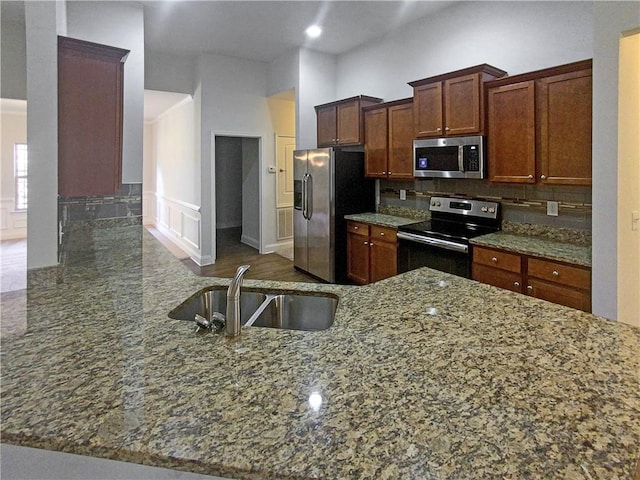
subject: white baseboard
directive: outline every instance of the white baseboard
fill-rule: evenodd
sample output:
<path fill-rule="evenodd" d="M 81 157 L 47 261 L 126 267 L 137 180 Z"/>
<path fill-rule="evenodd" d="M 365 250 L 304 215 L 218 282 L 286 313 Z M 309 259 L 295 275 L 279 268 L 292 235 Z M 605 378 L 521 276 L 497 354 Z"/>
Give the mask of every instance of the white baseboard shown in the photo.
<path fill-rule="evenodd" d="M 249 235 L 242 234 L 241 237 L 241 242 L 250 246 L 258 250 L 259 252 L 260 248 L 260 245 L 259 240 L 256 239 L 248 236 Z"/>
<path fill-rule="evenodd" d="M 293 239 L 289 239 L 291 240 L 285 240 L 281 241 L 271 244 L 266 245 L 265 248 L 265 253 L 269 253 L 278 252 L 293 247 Z"/>

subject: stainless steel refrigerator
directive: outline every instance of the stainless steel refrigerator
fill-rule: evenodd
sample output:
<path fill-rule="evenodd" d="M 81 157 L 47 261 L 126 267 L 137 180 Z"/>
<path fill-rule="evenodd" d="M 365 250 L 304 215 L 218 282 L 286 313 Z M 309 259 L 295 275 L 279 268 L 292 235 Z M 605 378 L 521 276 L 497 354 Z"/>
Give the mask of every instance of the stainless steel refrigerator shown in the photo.
<path fill-rule="evenodd" d="M 364 178 L 364 153 L 360 151 L 352 151 L 332 148 L 309 150 L 298 150 L 294 152 L 294 267 L 330 283 L 346 283 L 346 221 L 343 215 L 375 211 L 375 181 Z"/>

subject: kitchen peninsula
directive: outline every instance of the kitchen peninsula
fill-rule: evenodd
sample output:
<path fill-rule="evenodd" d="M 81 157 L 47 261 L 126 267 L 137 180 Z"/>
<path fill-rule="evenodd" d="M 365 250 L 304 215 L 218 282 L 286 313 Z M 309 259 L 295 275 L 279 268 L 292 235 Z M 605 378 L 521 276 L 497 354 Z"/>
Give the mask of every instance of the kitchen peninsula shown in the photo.
<path fill-rule="evenodd" d="M 3 311 L 2 366 L 2 442 L 114 459 L 240 479 L 405 479 L 573 478 L 596 479 L 633 479 L 640 451 L 640 329 L 433 270 L 421 269 L 362 287 L 245 280 L 243 288 L 330 292 L 340 296 L 335 322 L 327 331 L 307 332 L 248 327 L 236 341 L 217 334 L 195 334 L 192 323 L 168 319 L 167 313 L 190 295 L 209 285 L 227 285 L 228 279 L 196 277 L 140 226 L 89 230 L 73 238 L 77 245 L 61 270 L 62 283 L 28 291 L 25 323 L 14 324 L 20 312 Z"/>

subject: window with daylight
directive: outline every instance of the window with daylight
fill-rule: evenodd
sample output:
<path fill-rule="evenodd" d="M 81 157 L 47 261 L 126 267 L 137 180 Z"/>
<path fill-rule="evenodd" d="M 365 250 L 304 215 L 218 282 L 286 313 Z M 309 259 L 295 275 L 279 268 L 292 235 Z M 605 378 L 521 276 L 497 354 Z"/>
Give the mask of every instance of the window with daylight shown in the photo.
<path fill-rule="evenodd" d="M 28 205 L 28 186 L 27 181 L 28 161 L 27 144 L 18 143 L 14 145 L 14 166 L 15 188 L 15 210 L 26 210 Z"/>

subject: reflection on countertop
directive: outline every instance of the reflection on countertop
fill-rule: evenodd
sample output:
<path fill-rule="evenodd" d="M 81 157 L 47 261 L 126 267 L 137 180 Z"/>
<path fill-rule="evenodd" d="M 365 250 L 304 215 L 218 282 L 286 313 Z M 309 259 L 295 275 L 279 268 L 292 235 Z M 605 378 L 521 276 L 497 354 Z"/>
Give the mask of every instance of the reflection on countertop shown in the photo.
<path fill-rule="evenodd" d="M 408 478 L 475 479 L 498 478 L 632 478 L 640 452 L 640 329 L 433 270 L 421 269 L 363 287 L 244 280 L 248 289 L 328 292 L 340 296 L 335 321 L 327 331 L 309 332 L 247 327 L 235 341 L 216 334 L 195 334 L 191 323 L 167 318 L 167 313 L 190 295 L 210 285 L 227 285 L 230 279 L 202 278 L 191 273 L 140 226 L 79 232 L 59 284 L 28 291 L 26 303 L 27 331 L 9 332 L 2 337 L 2 442 L 242 479 L 339 478 L 404 479 Z"/>

